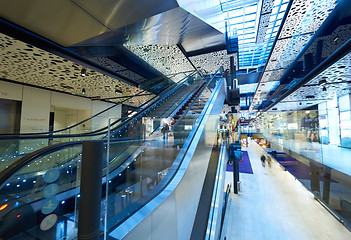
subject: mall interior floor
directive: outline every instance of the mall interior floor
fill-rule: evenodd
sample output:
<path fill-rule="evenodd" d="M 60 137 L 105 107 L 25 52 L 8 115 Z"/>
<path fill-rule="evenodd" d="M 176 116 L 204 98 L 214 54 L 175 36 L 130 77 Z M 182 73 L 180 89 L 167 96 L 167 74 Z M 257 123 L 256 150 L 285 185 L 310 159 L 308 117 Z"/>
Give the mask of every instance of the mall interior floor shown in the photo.
<path fill-rule="evenodd" d="M 318 202 L 314 198 L 313 194 L 308 191 L 305 187 L 288 172 L 283 170 L 278 163 L 273 160 L 271 166 L 262 166 L 260 158 L 264 151 L 259 145 L 252 141 L 249 141 L 249 147 L 241 149 L 248 151 L 253 171 L 253 174 L 248 174 L 240 173 L 240 190 L 238 194 L 235 194 L 231 191 L 222 231 L 221 240 L 241 239 L 245 240 L 256 239 L 262 240 L 267 239 L 301 240 L 308 239 L 328 240 L 333 239 L 351 239 L 351 233 Z M 226 184 L 232 181 L 232 173 L 227 171 L 226 178 Z"/>

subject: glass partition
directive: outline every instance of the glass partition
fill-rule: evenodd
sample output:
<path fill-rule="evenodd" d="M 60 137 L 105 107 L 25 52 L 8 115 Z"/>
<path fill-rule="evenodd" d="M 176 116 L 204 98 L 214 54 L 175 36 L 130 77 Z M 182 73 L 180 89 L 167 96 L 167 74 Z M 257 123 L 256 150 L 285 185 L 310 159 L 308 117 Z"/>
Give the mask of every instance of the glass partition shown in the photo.
<path fill-rule="evenodd" d="M 105 141 L 106 145 L 104 155 L 106 162 L 104 166 L 102 183 L 103 185 L 101 223 L 101 231 L 108 231 L 120 223 L 150 200 L 165 186 L 176 171 L 180 160 L 174 161 L 187 143 L 187 137 L 196 126 L 195 122 L 200 117 L 217 79 L 213 79 L 209 86 L 203 85 L 199 78 L 192 78 L 178 94 L 177 101 L 181 95 L 187 103 L 185 105 L 172 101 L 170 97 L 163 100 L 163 104 L 145 111 L 145 115 L 132 115 L 130 120 L 119 129 L 112 126 L 116 119 L 111 119 Z M 19 167 L 10 166 L 12 173 L 0 187 L 0 215 L 3 221 L 0 225 L 0 238 L 9 239 L 25 239 L 29 236 L 40 239 L 75 239 L 77 234 L 77 217 L 79 210 L 80 186 L 80 168 L 82 153 L 82 146 L 80 141 L 55 146 L 56 150 L 48 148 L 29 155 L 28 159 L 23 158 Z M 197 89 L 195 96 L 190 97 L 187 95 Z"/>
<path fill-rule="evenodd" d="M 56 144 L 75 141 L 94 140 L 105 139 L 107 132 L 107 122 L 93 118 L 78 124 L 72 128 L 62 131 L 54 133 L 48 136 L 40 134 L 34 135 L 28 135 L 28 139 L 22 138 L 26 136 L 21 134 L 21 138 L 16 136 L 14 138 L 0 137 L 0 166 L 3 170 L 8 167 L 17 160 L 32 152 L 42 148 Z M 114 118 L 114 122 L 111 122 L 111 129 L 114 129 L 111 133 L 112 138 L 128 138 L 140 137 L 142 122 L 142 117 L 152 117 L 161 114 L 166 115 L 172 113 L 186 98 L 193 91 L 202 83 L 200 74 L 196 73 L 197 74 L 192 74 L 168 91 L 161 94 L 148 103 L 143 105 L 127 116 L 122 118 Z M 85 134 L 75 134 L 81 131 L 79 129 L 86 124 L 97 127 L 101 131 L 92 132 L 90 131 Z M 108 115 L 112 116 L 116 108 L 112 107 L 95 117 L 99 118 L 102 115 Z M 67 135 L 65 134 L 73 134 L 74 135 Z"/>
<path fill-rule="evenodd" d="M 108 233 L 142 207 L 149 201 L 155 197 L 168 183 L 177 170 L 187 145 L 188 138 L 191 133 L 195 131 L 197 127 L 196 122 L 203 113 L 203 110 L 217 82 L 217 78 L 214 78 L 208 85 L 197 94 L 188 100 L 184 107 L 178 110 L 177 114 L 170 118 L 164 117 L 163 111 L 159 111 L 149 118 L 144 118 L 141 120 L 142 130 L 141 134 L 142 138 L 137 141 L 130 142 L 123 145 L 111 139 L 108 149 L 109 155 L 107 197 L 105 206 L 106 218 L 106 232 Z M 164 111 L 169 111 L 168 107 Z"/>
<path fill-rule="evenodd" d="M 0 189 L 0 214 L 2 221 L 0 228 L 0 235 L 2 239 L 26 239 L 30 238 L 41 239 L 73 239 L 77 233 L 77 225 L 79 205 L 78 200 L 80 196 L 79 191 L 81 155 L 81 146 L 73 146 L 50 153 L 44 155 L 30 162 L 17 171 L 3 183 Z"/>
<path fill-rule="evenodd" d="M 190 100 L 190 96 L 202 86 L 201 78 L 194 76 L 184 83 L 173 93 L 168 95 L 159 103 L 155 104 L 150 108 L 142 108 L 132 113 L 116 127 L 117 119 L 111 119 L 109 131 L 96 136 L 73 137 L 65 138 L 66 141 L 71 141 L 74 146 L 60 145 L 54 145 L 58 150 L 45 149 L 38 151 L 38 157 L 33 153 L 33 160 L 29 160 L 23 167 L 15 172 L 0 188 L 0 211 L 7 224 L 0 225 L 0 236 L 6 239 L 12 237 L 25 239 L 27 235 L 48 239 L 73 239 L 77 232 L 77 213 L 79 206 L 80 165 L 82 152 L 81 143 L 74 140 L 106 139 L 108 134 L 109 147 L 105 157 L 109 163 L 105 163 L 103 184 L 107 183 L 106 190 L 114 192 L 111 196 L 104 191 L 103 196 L 110 196 L 107 206 L 103 204 L 103 208 L 108 207 L 108 211 L 102 213 L 102 219 L 108 216 L 120 219 L 122 212 L 118 204 L 127 204 L 124 199 L 135 191 L 135 201 L 144 197 L 147 192 L 144 188 L 148 183 L 148 189 L 152 188 L 150 181 L 151 176 L 155 184 L 155 179 L 147 171 L 157 171 L 157 181 L 161 181 L 172 164 L 172 161 L 165 161 L 157 168 L 153 168 L 153 162 L 139 162 L 138 159 L 150 159 L 169 155 L 173 151 L 173 155 L 180 151 L 180 147 L 175 147 L 171 152 L 170 148 L 165 149 L 165 133 L 160 131 L 164 124 L 161 120 L 173 115 L 183 106 L 183 102 Z M 55 139 L 26 139 L 17 141 L 13 148 L 2 147 L 2 150 L 10 152 L 7 156 L 3 155 L 1 162 L 3 169 L 14 168 L 11 164 L 21 157 L 40 148 L 54 144 Z M 155 145 L 158 152 L 146 152 L 146 149 L 154 150 Z M 115 199 L 112 206 L 108 204 L 111 199 Z M 141 188 L 140 192 L 136 191 L 137 186 Z M 152 123 L 152 128 L 145 128 Z M 160 164 L 156 159 L 155 165 Z M 52 179 L 45 179 L 52 175 Z M 104 229 L 104 222 L 100 224 Z"/>
<path fill-rule="evenodd" d="M 319 130 L 325 130 L 324 124 L 326 111 L 320 111 L 321 115 L 315 110 L 309 110 L 290 113 L 263 113 L 261 116 L 263 136 L 270 141 L 270 147 L 265 149 L 280 165 L 288 171 L 316 196 L 320 201 L 324 203 L 337 215 L 343 220 L 348 227 L 351 227 L 351 187 L 349 183 L 351 182 L 351 173 L 348 162 L 351 152 L 349 149 L 341 148 L 337 146 L 323 144 L 326 140 L 325 135 L 319 134 Z"/>
<path fill-rule="evenodd" d="M 344 147 L 351 148 L 351 112 L 350 99 L 350 95 L 348 94 L 341 97 L 339 97 L 339 101 L 340 121 L 340 145 Z"/>

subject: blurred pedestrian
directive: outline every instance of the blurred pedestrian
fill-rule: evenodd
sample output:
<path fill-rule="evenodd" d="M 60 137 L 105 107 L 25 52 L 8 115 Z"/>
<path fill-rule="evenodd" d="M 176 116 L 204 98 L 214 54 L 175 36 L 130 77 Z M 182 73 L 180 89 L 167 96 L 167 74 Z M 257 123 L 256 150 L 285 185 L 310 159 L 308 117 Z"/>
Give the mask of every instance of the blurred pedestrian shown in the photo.
<path fill-rule="evenodd" d="M 168 137 L 169 127 L 168 123 L 165 123 L 163 127 L 162 126 L 161 131 L 163 134 L 163 138 L 165 145 L 168 141 Z"/>
<path fill-rule="evenodd" d="M 269 167 L 271 167 L 271 162 L 272 160 L 270 156 L 268 154 L 266 159 Z"/>
<path fill-rule="evenodd" d="M 260 159 L 263 167 L 265 167 L 265 162 L 266 158 L 265 155 L 262 155 Z"/>

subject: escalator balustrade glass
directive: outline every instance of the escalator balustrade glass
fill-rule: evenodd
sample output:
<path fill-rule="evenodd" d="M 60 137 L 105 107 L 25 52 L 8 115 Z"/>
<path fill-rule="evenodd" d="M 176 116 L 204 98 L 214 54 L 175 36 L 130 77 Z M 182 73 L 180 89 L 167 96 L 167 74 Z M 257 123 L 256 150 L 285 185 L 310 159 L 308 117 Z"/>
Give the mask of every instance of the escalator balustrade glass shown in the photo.
<path fill-rule="evenodd" d="M 215 86 L 216 77 L 208 85 L 199 77 L 195 77 L 187 81 L 174 93 L 165 99 L 161 103 L 136 113 L 131 113 L 127 120 L 117 128 L 113 123 L 118 119 L 110 119 L 111 127 L 99 137 L 105 141 L 104 159 L 106 159 L 103 170 L 102 193 L 101 234 L 106 229 L 107 233 L 125 220 L 158 194 L 168 183 L 171 178 L 168 173 L 176 171 L 179 162 L 175 162 L 187 140 L 187 136 L 190 132 L 210 96 L 212 89 L 207 86 Z M 31 153 L 17 161 L 4 163 L 3 169 L 10 171 L 9 177 L 0 181 L 0 216 L 2 224 L 0 224 L 0 238 L 9 239 L 74 239 L 77 235 L 77 217 L 79 210 L 80 186 L 80 175 L 82 151 L 82 141 L 74 141 L 64 144 L 54 144 L 44 143 L 43 146 L 50 145 L 45 148 Z M 89 135 L 87 139 L 92 139 Z"/>

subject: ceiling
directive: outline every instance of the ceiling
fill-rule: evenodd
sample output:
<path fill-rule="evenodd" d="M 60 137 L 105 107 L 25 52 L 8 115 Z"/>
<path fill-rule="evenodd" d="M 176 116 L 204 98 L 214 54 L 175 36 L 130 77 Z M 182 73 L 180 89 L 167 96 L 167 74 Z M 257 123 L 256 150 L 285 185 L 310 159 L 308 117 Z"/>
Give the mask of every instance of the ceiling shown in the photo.
<path fill-rule="evenodd" d="M 84 1 L 78 0 L 51 1 L 35 0 L 30 3 L 21 0 L 14 2 L 0 3 L 0 15 L 4 21 L 15 24 L 33 33 L 39 37 L 41 36 L 111 71 L 124 78 L 118 79 L 156 94 L 163 88 L 182 79 L 201 66 L 195 66 L 186 55 L 189 52 L 199 51 L 204 54 L 212 51 L 225 49 L 225 41 L 223 33 L 216 29 L 196 15 L 190 5 L 183 1 L 170 0 L 166 1 L 160 0 L 104 1 L 88 0 Z M 85 87 L 87 95 L 110 100 L 113 96 L 99 92 L 92 84 Z M 66 90 L 78 88 L 73 82 L 66 79 Z M 184 6 L 189 6 L 188 11 L 178 5 L 178 1 Z M 59 90 L 63 91 L 62 87 L 54 83 L 55 87 L 59 86 Z M 31 44 L 41 48 L 41 46 L 36 45 L 34 40 Z M 218 56 L 219 63 L 222 57 Z M 37 84 L 33 80 L 31 84 Z M 44 85 L 38 82 L 38 86 Z M 26 41 L 24 36 L 21 40 Z"/>
<path fill-rule="evenodd" d="M 327 0 L 315 2 L 311 1 L 309 5 L 304 1 L 295 0 L 291 2 L 291 6 L 272 51 L 257 88 L 249 110 L 268 110 L 279 109 L 288 111 L 291 110 L 301 109 L 309 105 L 319 103 L 312 100 L 307 101 L 306 97 L 311 93 L 316 94 L 322 89 L 315 85 L 310 85 L 308 90 L 304 89 L 302 92 L 294 94 L 295 90 L 316 76 L 315 72 L 320 72 L 327 68 L 335 62 L 331 61 L 331 55 L 336 60 L 344 56 L 349 51 L 345 51 L 341 54 L 336 55 L 337 50 L 344 46 L 351 36 L 350 13 L 350 8 L 349 4 L 342 4 L 336 5 L 336 1 L 331 1 Z M 292 96 L 289 99 L 290 104 L 280 102 L 292 94 L 297 95 L 292 103 Z M 320 95 L 316 95 L 315 100 L 327 97 L 325 92 Z M 333 75 L 328 78 L 331 82 L 336 80 Z M 268 89 L 267 84 L 277 82 Z M 336 90 L 340 94 L 346 91 Z M 345 86 L 339 85 L 342 90 Z M 344 77 L 342 81 L 348 81 Z M 329 65 L 325 64 L 329 60 Z M 335 86 L 335 89 L 340 87 Z"/>

